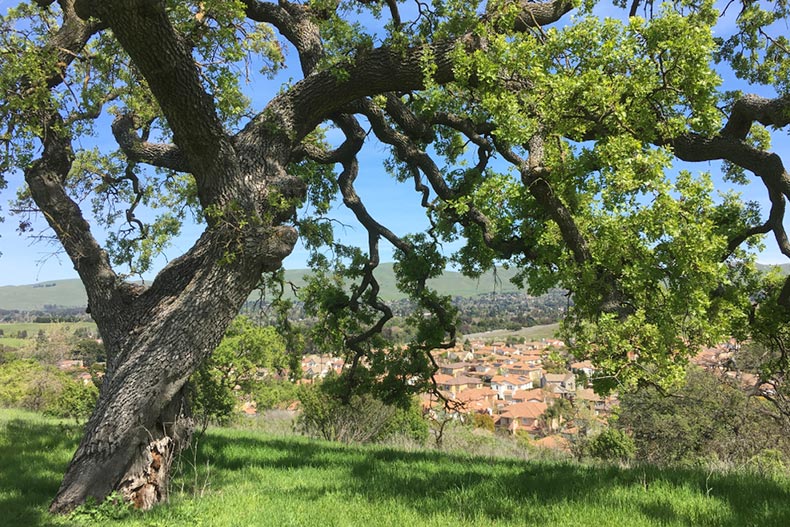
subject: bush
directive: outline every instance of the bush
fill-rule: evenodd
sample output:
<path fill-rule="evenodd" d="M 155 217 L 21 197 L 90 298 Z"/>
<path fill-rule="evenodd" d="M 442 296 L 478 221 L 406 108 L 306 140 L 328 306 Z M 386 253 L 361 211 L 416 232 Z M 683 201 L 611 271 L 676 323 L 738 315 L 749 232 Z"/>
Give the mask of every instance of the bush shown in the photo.
<path fill-rule="evenodd" d="M 53 367 L 44 365 L 32 360 L 15 360 L 0 365 L 0 406 L 23 408 L 46 413 L 57 417 L 70 418 L 80 421 L 87 419 L 95 407 L 99 391 L 93 383 L 86 384 L 74 380 L 67 375 Z"/>
<path fill-rule="evenodd" d="M 636 451 L 636 447 L 632 438 L 622 431 L 614 428 L 607 428 L 599 434 L 591 439 L 582 440 L 578 448 L 578 453 L 584 456 L 610 461 L 615 461 L 624 462 L 634 458 Z"/>
<path fill-rule="evenodd" d="M 257 405 L 257 410 L 282 409 L 287 407 L 299 398 L 298 391 L 298 386 L 293 382 L 286 380 L 268 380 L 260 383 L 255 387 L 252 395 Z"/>
<path fill-rule="evenodd" d="M 413 403 L 407 410 L 389 405 L 370 395 L 354 395 L 346 404 L 333 393 L 332 381 L 326 382 L 316 385 L 304 385 L 300 387 L 299 396 L 302 410 L 296 425 L 304 434 L 329 440 L 350 443 L 363 443 L 380 441 L 399 433 L 403 433 L 418 441 L 426 441 L 429 432 L 427 423 L 423 419 L 417 403 Z"/>
<path fill-rule="evenodd" d="M 493 432 L 495 431 L 495 425 L 493 417 L 487 414 L 476 413 L 473 416 L 472 422 L 474 427 L 486 430 Z"/>
<path fill-rule="evenodd" d="M 49 406 L 45 409 L 45 413 L 58 417 L 65 418 L 72 418 L 77 422 L 82 422 L 87 420 L 90 416 L 96 405 L 98 398 L 98 388 L 92 383 L 86 384 L 82 382 L 67 379 L 64 384 L 59 394 Z"/>
<path fill-rule="evenodd" d="M 225 380 L 224 376 L 220 371 L 207 367 L 205 363 L 193 375 L 190 379 L 187 392 L 193 416 L 196 420 L 200 429 L 205 430 L 209 423 L 228 424 L 231 420 L 236 401 L 232 388 Z"/>
<path fill-rule="evenodd" d="M 788 468 L 785 463 L 784 456 L 782 452 L 776 449 L 764 449 L 750 459 L 747 464 L 747 467 L 762 476 L 768 478 L 775 478 L 788 474 Z"/>
<path fill-rule="evenodd" d="M 42 412 L 52 405 L 69 379 L 65 374 L 50 366 L 45 366 L 33 360 L 16 360 L 0 365 L 0 406 L 23 408 Z"/>
<path fill-rule="evenodd" d="M 385 426 L 381 433 L 375 440 L 381 441 L 398 436 L 403 436 L 419 444 L 424 444 L 427 440 L 430 434 L 430 428 L 428 422 L 423 416 L 421 405 L 418 398 L 413 398 L 408 408 L 400 408 L 396 407 L 394 413 Z"/>

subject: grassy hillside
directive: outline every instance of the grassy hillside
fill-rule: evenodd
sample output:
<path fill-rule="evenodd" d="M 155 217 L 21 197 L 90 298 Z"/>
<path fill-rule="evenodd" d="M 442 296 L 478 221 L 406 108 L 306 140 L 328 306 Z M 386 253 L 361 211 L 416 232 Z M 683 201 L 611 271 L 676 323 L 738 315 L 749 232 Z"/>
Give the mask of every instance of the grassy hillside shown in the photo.
<path fill-rule="evenodd" d="M 499 269 L 496 273 L 490 272 L 486 273 L 478 279 L 470 279 L 455 271 L 446 271 L 442 276 L 428 281 L 429 285 L 441 294 L 468 297 L 495 292 L 515 292 L 519 289 L 509 281 L 515 274 L 514 270 Z M 379 265 L 375 273 L 381 287 L 380 296 L 386 300 L 396 300 L 406 297 L 401 292 L 397 290 L 394 271 L 392 262 Z M 290 270 L 285 273 L 286 279 L 298 286 L 303 285 L 305 276 L 309 274 L 310 270 Z"/>
<path fill-rule="evenodd" d="M 33 310 L 41 310 L 46 305 L 55 305 L 61 307 L 83 307 L 87 305 L 87 296 L 80 280 L 76 279 L 42 282 L 37 284 L 17 286 L 0 286 L 0 309 L 28 311 Z"/>
<path fill-rule="evenodd" d="M 41 310 L 46 305 L 56 305 L 62 307 L 84 307 L 87 303 L 85 291 L 80 281 L 76 279 L 45 282 L 39 284 L 18 286 L 0 286 L 0 309 L 13 310 Z M 448 271 L 441 277 L 430 281 L 431 286 L 443 294 L 470 296 L 497 291 L 517 291 L 516 287 L 508 281 L 514 275 L 514 271 L 499 270 L 496 277 L 489 272 L 478 280 L 471 280 L 456 272 Z M 382 264 L 376 274 L 381 284 L 381 296 L 386 300 L 396 300 L 405 296 L 396 289 L 392 264 Z M 286 271 L 286 279 L 298 286 L 304 285 L 304 277 L 311 271 L 303 269 Z M 258 296 L 257 292 L 251 296 L 251 300 L 257 300 Z"/>
<path fill-rule="evenodd" d="M 496 330 L 479 333 L 471 333 L 463 336 L 465 339 L 476 340 L 504 340 L 508 337 L 522 337 L 528 340 L 539 340 L 545 338 L 555 338 L 560 326 L 559 322 L 554 324 L 539 325 L 523 328 L 514 331 L 502 329 L 503 330 Z"/>
<path fill-rule="evenodd" d="M 772 267 L 779 267 L 781 271 L 784 275 L 786 275 L 790 274 L 790 264 L 773 265 L 757 264 L 757 268 L 759 269 L 766 270 Z"/>
<path fill-rule="evenodd" d="M 87 300 L 81 282 L 75 279 L 44 282 L 40 284 L 17 286 L 0 286 L 0 309 L 15 310 L 40 310 L 46 305 L 56 305 L 62 307 L 85 307 Z M 496 273 L 490 272 L 486 273 L 478 279 L 470 279 L 454 271 L 446 271 L 441 277 L 429 281 L 430 286 L 436 289 L 440 294 L 468 297 L 495 292 L 515 292 L 519 289 L 509 281 L 515 274 L 514 270 L 499 269 Z M 405 297 L 396 287 L 392 263 L 386 263 L 379 267 L 376 274 L 381 286 L 381 297 L 386 300 L 397 300 Z M 304 285 L 305 277 L 311 271 L 306 269 L 286 271 L 286 279 L 298 287 Z M 785 274 L 790 274 L 790 263 L 780 266 Z M 257 300 L 260 294 L 256 292 L 251 295 L 250 300 Z"/>
<path fill-rule="evenodd" d="M 650 466 L 630 469 L 568 463 L 511 460 L 376 447 L 353 447 L 295 437 L 269 436 L 251 431 L 211 430 L 203 440 L 197 456 L 174 482 L 170 503 L 143 514 L 105 507 L 67 518 L 52 519 L 45 512 L 79 436 L 74 427 L 19 411 L 0 410 L 0 518 L 6 527 L 48 525 L 154 526 L 297 526 L 301 527 L 390 526 L 523 526 L 527 525 L 578 526 L 781 526 L 790 525 L 790 479 L 765 479 L 749 473 L 711 474 L 701 470 L 659 470 Z"/>

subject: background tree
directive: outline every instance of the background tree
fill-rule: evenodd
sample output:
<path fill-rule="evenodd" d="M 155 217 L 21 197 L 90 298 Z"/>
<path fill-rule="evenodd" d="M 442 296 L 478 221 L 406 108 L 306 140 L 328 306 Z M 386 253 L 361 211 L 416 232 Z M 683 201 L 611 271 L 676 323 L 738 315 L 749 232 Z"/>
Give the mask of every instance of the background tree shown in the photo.
<path fill-rule="evenodd" d="M 717 460 L 731 464 L 742 464 L 763 450 L 776 449 L 790 455 L 790 446 L 785 433 L 787 422 L 770 415 L 768 403 L 764 400 L 750 397 L 747 392 L 732 381 L 696 367 L 690 367 L 683 385 L 676 391 L 664 393 L 654 387 L 644 387 L 634 393 L 623 393 L 616 427 L 632 434 L 638 458 L 649 462 L 663 464 L 674 463 L 687 464 Z"/>
<path fill-rule="evenodd" d="M 242 396 L 250 397 L 259 391 L 265 381 L 283 372 L 289 364 L 284 341 L 274 328 L 257 326 L 246 317 L 240 316 L 232 322 L 219 346 L 194 374 L 190 383 L 189 397 L 194 417 L 198 419 L 203 431 L 210 422 L 225 423 L 230 419 Z"/>
<path fill-rule="evenodd" d="M 736 276 L 750 258 L 744 250 L 769 233 L 785 256 L 790 256 L 783 220 L 790 182 L 780 156 L 771 152 L 765 127 L 784 128 L 790 123 L 787 40 L 781 32 L 789 11 L 787 1 L 737 4 L 725 17 L 708 0 L 657 5 L 636 1 L 601 18 L 593 2 L 497 0 L 486 2 L 269 2 L 257 0 L 38 0 L 11 8 L 0 21 L 3 171 L 22 171 L 26 182 L 16 209 L 42 214 L 85 284 L 90 310 L 107 350 L 107 368 L 97 405 L 51 508 L 58 513 L 116 490 L 142 508 L 164 498 L 170 460 L 188 435 L 181 397 L 187 379 L 210 354 L 264 273 L 276 272 L 300 235 L 315 267 L 336 272 L 319 272 L 304 292 L 322 324 L 321 342 L 346 356 L 347 400 L 365 384 L 394 399 L 428 387 L 436 365 L 427 350 L 454 345 L 455 309 L 425 284 L 452 262 L 474 277 L 498 261 L 519 268 L 516 280 L 538 293 L 559 285 L 574 295 L 565 326 L 577 357 L 594 356 L 601 370 L 627 388 L 642 379 L 666 385 L 682 377 L 686 360 L 699 344 L 721 338 L 738 316 L 746 325 L 752 299 Z M 425 233 L 398 233 L 377 221 L 355 190 L 365 145 L 374 139 L 389 150 L 388 169 L 399 181 L 413 185 L 432 227 Z M 413 340 L 404 348 L 387 347 L 379 335 L 393 313 L 379 298 L 375 274 L 382 239 L 394 246 L 399 286 L 415 303 Z M 118 269 L 142 273 L 188 218 L 205 227 L 194 246 L 167 264 L 147 287 L 128 283 Z M 733 191 L 717 198 L 711 175 L 676 170 L 673 161 L 723 161 L 722 175 L 734 185 L 756 180 L 771 202 L 766 215 Z M 287 57 L 299 62 L 288 70 L 294 79 L 266 101 L 245 98 L 241 82 L 256 68 L 265 76 L 279 69 Z M 368 233 L 368 247 L 357 250 L 338 243 L 327 215 L 337 196 Z M 713 67 L 713 63 L 756 87 L 762 95 L 732 91 Z M 464 239 L 463 246 L 450 258 L 437 249 L 444 242 Z M 776 305 L 790 306 L 790 280 L 776 294 Z M 114 137 L 113 146 L 95 144 L 97 135 Z M 35 218 L 22 217 L 21 230 L 33 229 Z M 110 229 L 105 244 L 93 230 Z"/>

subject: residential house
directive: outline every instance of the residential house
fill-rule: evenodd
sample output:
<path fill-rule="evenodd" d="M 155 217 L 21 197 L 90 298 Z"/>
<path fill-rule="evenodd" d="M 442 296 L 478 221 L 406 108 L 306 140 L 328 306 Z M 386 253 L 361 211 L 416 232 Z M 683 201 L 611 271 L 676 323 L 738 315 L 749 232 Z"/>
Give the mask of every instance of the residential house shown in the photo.
<path fill-rule="evenodd" d="M 595 372 L 595 368 L 590 360 L 584 360 L 586 361 L 573 362 L 570 366 L 572 372 L 577 374 L 581 373 L 585 374 L 588 378 L 592 378 L 592 377 Z"/>
<path fill-rule="evenodd" d="M 494 411 L 497 398 L 497 392 L 487 387 L 471 388 L 460 391 L 455 396 L 454 401 L 460 403 L 459 412 L 464 413 L 485 413 L 492 415 Z"/>
<path fill-rule="evenodd" d="M 533 388 L 533 382 L 529 377 L 512 375 L 497 375 L 491 378 L 491 388 L 497 392 L 500 399 L 510 399 L 517 390 L 529 390 Z"/>
<path fill-rule="evenodd" d="M 512 402 L 516 403 L 525 402 L 546 402 L 546 394 L 542 389 L 536 388 L 537 389 L 521 390 L 517 391 L 513 394 L 511 398 Z"/>
<path fill-rule="evenodd" d="M 575 383 L 575 377 L 571 372 L 556 374 L 544 373 L 541 383 L 541 386 L 545 388 L 548 387 L 552 388 L 555 393 L 566 393 L 571 394 L 575 393 L 576 388 Z M 561 388 L 561 390 L 557 390 L 557 388 Z"/>
<path fill-rule="evenodd" d="M 596 393 L 591 389 L 588 388 L 578 389 L 576 395 L 576 404 L 582 404 L 594 411 L 595 416 L 605 416 L 610 414 L 612 409 L 616 402 L 616 397 L 612 395 L 604 397 Z"/>
<path fill-rule="evenodd" d="M 78 360 L 65 359 L 57 361 L 56 365 L 58 369 L 66 371 L 67 370 L 81 369 L 84 368 L 83 360 Z"/>
<path fill-rule="evenodd" d="M 525 402 L 511 405 L 505 408 L 495 421 L 495 425 L 500 429 L 515 433 L 519 430 L 531 432 L 537 432 L 540 428 L 540 418 L 545 412 L 548 406 L 544 403 L 534 402 Z"/>
<path fill-rule="evenodd" d="M 483 383 L 481 379 L 461 375 L 461 376 L 456 377 L 439 373 L 433 377 L 439 390 L 447 392 L 453 396 L 466 389 L 479 388 L 483 388 Z"/>
<path fill-rule="evenodd" d="M 439 366 L 439 372 L 442 374 L 457 377 L 465 373 L 472 365 L 471 363 L 463 362 L 455 362 L 457 363 L 441 364 Z"/>

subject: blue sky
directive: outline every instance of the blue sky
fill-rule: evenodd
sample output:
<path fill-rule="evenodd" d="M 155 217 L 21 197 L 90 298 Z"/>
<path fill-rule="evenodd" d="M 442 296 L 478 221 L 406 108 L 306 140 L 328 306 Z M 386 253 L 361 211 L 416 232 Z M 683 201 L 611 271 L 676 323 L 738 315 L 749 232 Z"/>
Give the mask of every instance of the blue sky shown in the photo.
<path fill-rule="evenodd" d="M 17 229 L 19 218 L 9 214 L 9 202 L 23 182 L 21 174 L 9 174 L 7 188 L 0 193 L 0 204 L 5 221 L 0 224 L 0 285 L 15 285 L 77 277 L 69 260 L 59 249 L 57 245 L 19 235 Z M 381 144 L 371 141 L 360 155 L 361 169 L 356 185 L 357 191 L 376 219 L 391 228 L 398 234 L 424 231 L 428 225 L 423 211 L 419 205 L 419 197 L 414 191 L 411 183 L 400 184 L 387 174 L 382 166 L 386 150 Z M 341 206 L 335 208 L 334 217 L 347 227 L 337 227 L 337 232 L 343 236 L 344 241 L 365 246 L 366 240 L 364 229 L 357 225 L 353 215 Z M 187 249 L 200 233 L 200 226 L 186 225 L 183 233 L 157 262 L 154 268 L 161 268 L 169 258 L 177 257 Z M 260 108 L 277 89 L 291 75 L 298 78 L 297 74 L 284 71 L 273 81 L 250 86 L 254 107 Z M 766 249 L 758 259 L 765 263 L 786 263 L 772 239 L 767 239 Z M 306 268 L 306 251 L 298 245 L 293 253 L 284 263 L 286 268 Z M 743 190 L 745 199 L 758 200 L 766 210 L 768 204 L 764 189 L 759 183 Z M 790 159 L 786 132 L 775 136 L 774 147 L 785 159 Z M 719 167 L 718 163 L 688 165 L 693 172 L 709 171 L 716 175 Z M 392 248 L 383 241 L 380 248 L 382 261 L 392 261 Z M 97 139 L 98 144 L 106 143 L 110 149 L 114 146 L 107 127 L 107 133 Z M 18 2 L 0 0 L 0 13 Z M 286 58 L 293 61 L 295 55 L 292 51 Z M 44 222 L 40 221 L 37 226 L 43 232 Z M 102 240 L 103 233 L 96 232 L 96 236 Z M 748 90 L 748 86 L 741 85 L 741 89 Z"/>

